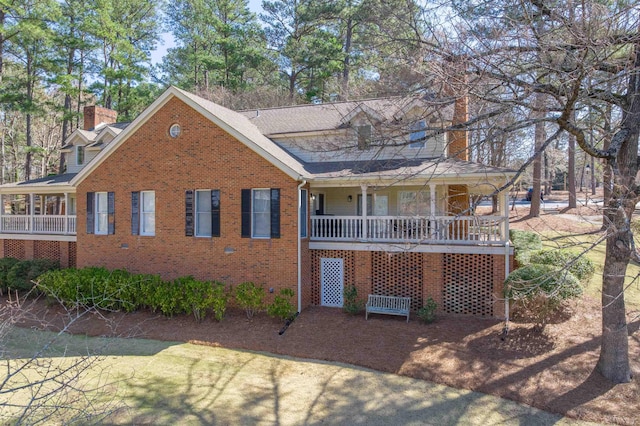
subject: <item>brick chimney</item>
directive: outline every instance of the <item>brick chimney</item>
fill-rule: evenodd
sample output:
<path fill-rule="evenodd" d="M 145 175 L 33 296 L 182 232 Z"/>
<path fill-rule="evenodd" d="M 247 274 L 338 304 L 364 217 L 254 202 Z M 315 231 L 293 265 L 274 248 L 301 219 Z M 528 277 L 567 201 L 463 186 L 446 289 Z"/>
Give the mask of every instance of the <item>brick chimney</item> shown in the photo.
<path fill-rule="evenodd" d="M 100 124 L 112 124 L 117 122 L 117 112 L 113 110 L 101 107 L 96 105 L 90 106 L 85 106 L 83 111 L 84 119 L 84 130 L 89 130 L 93 129 Z"/>

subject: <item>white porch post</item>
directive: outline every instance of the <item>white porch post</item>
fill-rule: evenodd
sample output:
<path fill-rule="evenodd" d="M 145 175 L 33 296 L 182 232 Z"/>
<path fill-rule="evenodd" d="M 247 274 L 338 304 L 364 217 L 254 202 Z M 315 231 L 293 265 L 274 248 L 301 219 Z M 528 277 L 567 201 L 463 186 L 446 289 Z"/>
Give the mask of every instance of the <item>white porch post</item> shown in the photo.
<path fill-rule="evenodd" d="M 31 193 L 29 195 L 30 199 L 29 216 L 30 214 L 29 223 L 29 232 L 33 234 L 34 226 L 34 218 L 35 208 L 34 199 L 34 195 L 35 194 Z"/>
<path fill-rule="evenodd" d="M 502 236 L 502 241 L 509 241 L 509 191 L 505 190 L 502 194 L 502 198 L 501 202 L 502 206 L 501 210 L 502 212 L 503 220 L 501 228 Z"/>
<path fill-rule="evenodd" d="M 64 234 L 68 234 L 69 211 L 69 195 L 66 191 L 64 195 L 65 197 L 65 209 L 64 226 L 63 231 L 64 229 Z"/>
<path fill-rule="evenodd" d="M 367 185 L 361 185 L 362 197 L 362 234 L 361 238 L 363 239 L 367 239 L 368 232 L 367 225 L 367 189 L 368 189 Z"/>
<path fill-rule="evenodd" d="M 433 182 L 429 184 L 430 202 L 430 222 L 429 231 L 429 238 L 435 238 L 437 225 L 435 216 L 436 210 L 436 186 Z"/>
<path fill-rule="evenodd" d="M 4 195 L 2 194 L 0 194 L 0 233 L 4 231 L 4 223 L 3 219 L 4 211 Z"/>

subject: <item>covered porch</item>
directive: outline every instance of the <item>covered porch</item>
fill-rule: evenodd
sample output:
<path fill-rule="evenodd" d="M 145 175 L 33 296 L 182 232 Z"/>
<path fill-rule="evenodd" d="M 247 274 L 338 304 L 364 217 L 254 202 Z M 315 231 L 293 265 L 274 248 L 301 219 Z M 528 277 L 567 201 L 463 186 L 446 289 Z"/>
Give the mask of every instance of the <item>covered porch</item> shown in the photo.
<path fill-rule="evenodd" d="M 76 236 L 76 200 L 75 189 L 69 184 L 72 174 L 50 176 L 27 182 L 0 185 L 0 235 L 4 235 L 8 238 L 16 237 L 18 233 L 35 239 L 39 235 Z"/>
<path fill-rule="evenodd" d="M 311 208 L 310 241 L 315 242 L 391 243 L 468 245 L 504 245 L 508 240 L 508 190 L 498 194 L 499 202 L 498 214 L 490 215 L 475 215 L 475 208 L 465 208 L 453 214 L 448 184 L 431 183 L 426 185 L 376 186 L 363 184 L 355 187 L 311 187 L 310 210 Z M 484 195 L 477 190 L 473 195 Z"/>

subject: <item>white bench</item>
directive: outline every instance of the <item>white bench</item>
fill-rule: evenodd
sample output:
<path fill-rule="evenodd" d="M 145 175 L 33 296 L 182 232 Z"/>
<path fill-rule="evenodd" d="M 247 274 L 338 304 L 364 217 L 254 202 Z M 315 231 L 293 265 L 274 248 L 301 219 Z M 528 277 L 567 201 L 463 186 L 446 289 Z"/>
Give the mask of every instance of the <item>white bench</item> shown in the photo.
<path fill-rule="evenodd" d="M 371 313 L 407 316 L 407 323 L 409 320 L 411 297 L 401 297 L 377 295 L 373 295 L 369 294 L 366 306 L 366 318 L 368 321 L 368 314 Z"/>

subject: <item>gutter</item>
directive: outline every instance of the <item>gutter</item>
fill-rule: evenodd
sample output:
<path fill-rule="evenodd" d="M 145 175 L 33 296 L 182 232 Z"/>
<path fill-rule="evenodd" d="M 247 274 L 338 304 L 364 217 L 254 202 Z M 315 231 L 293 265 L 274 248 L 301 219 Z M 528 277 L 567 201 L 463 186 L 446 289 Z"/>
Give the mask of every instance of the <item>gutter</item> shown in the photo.
<path fill-rule="evenodd" d="M 300 313 L 302 309 L 302 300 L 301 296 L 302 282 L 301 252 L 301 233 L 300 210 L 302 202 L 301 191 L 303 186 L 304 186 L 308 183 L 304 178 L 298 186 L 298 225 L 297 229 L 298 233 L 297 242 L 298 240 L 297 249 L 297 305 L 298 307 L 297 312 Z"/>

